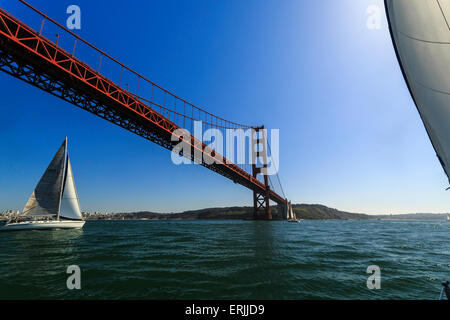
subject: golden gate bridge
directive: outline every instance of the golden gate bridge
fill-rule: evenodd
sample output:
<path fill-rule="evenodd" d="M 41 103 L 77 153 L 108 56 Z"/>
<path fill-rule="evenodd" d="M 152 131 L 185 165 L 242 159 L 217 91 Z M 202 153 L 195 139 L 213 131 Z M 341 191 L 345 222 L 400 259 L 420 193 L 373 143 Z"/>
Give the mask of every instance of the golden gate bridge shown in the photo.
<path fill-rule="evenodd" d="M 184 155 L 180 154 L 225 177 L 253 191 L 254 219 L 272 219 L 270 200 L 278 205 L 281 217 L 286 218 L 287 202 L 278 174 L 274 183 L 267 173 L 268 153 L 269 144 L 263 126 L 254 127 L 226 120 L 192 104 L 158 85 L 96 47 L 23 0 L 18 0 L 37 17 L 40 24 L 38 28 L 34 29 L 0 7 L 0 69 L 8 74 L 115 124 L 163 147 L 170 150 L 183 139 L 178 129 L 193 129 L 195 121 L 201 121 L 206 130 L 212 128 L 224 131 L 228 129 L 242 129 L 251 130 L 251 164 L 237 164 L 203 143 L 201 139 L 194 136 L 185 141 L 194 152 Z M 282 196 L 276 190 L 276 186 L 280 188 Z M 173 141 L 173 136 L 177 137 L 179 141 Z"/>

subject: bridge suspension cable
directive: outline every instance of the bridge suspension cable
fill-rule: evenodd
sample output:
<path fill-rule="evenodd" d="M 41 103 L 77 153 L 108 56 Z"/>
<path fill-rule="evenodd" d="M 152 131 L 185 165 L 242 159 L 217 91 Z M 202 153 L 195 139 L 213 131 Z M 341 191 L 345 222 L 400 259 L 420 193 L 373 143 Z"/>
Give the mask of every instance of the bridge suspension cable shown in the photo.
<path fill-rule="evenodd" d="M 76 57 L 78 52 L 84 53 L 83 57 L 85 62 L 88 54 L 86 48 L 93 50 L 96 52 L 98 58 L 97 63 L 92 58 L 90 66 L 103 74 L 137 98 L 148 103 L 149 107 L 159 109 L 163 115 L 181 127 L 189 129 L 193 121 L 201 121 L 208 127 L 214 127 L 226 129 L 249 129 L 251 126 L 227 120 L 211 113 L 183 99 L 166 89 L 160 86 L 131 68 L 127 66 L 82 38 L 30 4 L 23 0 L 18 0 L 23 4 L 41 16 L 42 20 L 40 28 L 40 35 L 49 36 L 48 29 L 56 30 L 45 24 L 46 19 L 58 27 L 75 39 L 72 46 L 70 42 L 64 40 L 59 33 L 56 36 L 58 45 L 62 47 L 66 46 L 66 50 Z M 84 44 L 85 48 L 79 47 Z"/>
<path fill-rule="evenodd" d="M 274 166 L 276 173 L 276 177 L 281 190 L 281 192 L 284 198 L 286 198 L 286 196 L 283 189 L 279 175 L 277 164 L 274 162 L 273 155 L 271 150 L 269 141 L 267 139 L 267 143 L 270 155 L 271 162 Z M 269 174 L 269 178 L 270 180 L 270 176 Z M 274 189 L 275 191 L 277 190 L 275 189 Z"/>

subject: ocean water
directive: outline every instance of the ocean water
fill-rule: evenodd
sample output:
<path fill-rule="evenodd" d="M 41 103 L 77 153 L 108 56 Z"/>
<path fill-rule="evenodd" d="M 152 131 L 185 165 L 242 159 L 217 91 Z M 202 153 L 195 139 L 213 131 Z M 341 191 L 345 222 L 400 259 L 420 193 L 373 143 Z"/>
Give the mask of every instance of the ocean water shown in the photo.
<path fill-rule="evenodd" d="M 443 221 L 303 221 L 299 223 L 256 221 L 88 221 L 83 230 L 21 231 L 0 233 L 0 299 L 7 299 L 392 299 L 438 299 L 442 281 L 450 278 L 450 223 Z M 78 265 L 81 270 L 81 290 L 67 290 L 66 281 L 69 276 L 66 272 L 69 265 Z M 369 276 L 366 272 L 368 265 L 378 265 L 381 270 L 381 289 L 369 290 L 365 282 Z"/>

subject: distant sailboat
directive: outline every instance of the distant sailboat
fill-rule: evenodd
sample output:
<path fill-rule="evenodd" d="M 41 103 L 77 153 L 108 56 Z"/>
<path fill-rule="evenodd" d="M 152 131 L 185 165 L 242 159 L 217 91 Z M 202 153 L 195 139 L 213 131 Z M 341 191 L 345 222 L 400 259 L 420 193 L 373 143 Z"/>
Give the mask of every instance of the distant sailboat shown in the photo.
<path fill-rule="evenodd" d="M 42 229 L 63 229 L 82 228 L 85 222 L 82 218 L 71 165 L 67 149 L 67 138 L 66 138 L 54 157 L 26 204 L 20 218 L 26 221 L 11 221 L 4 225 L 0 230 L 19 230 Z"/>
<path fill-rule="evenodd" d="M 450 65 L 450 1 L 435 0 L 385 0 L 385 7 L 393 43 L 402 72 L 410 92 L 438 158 L 448 178 L 450 179 L 450 73 L 447 69 Z"/>
<path fill-rule="evenodd" d="M 297 219 L 296 215 L 293 210 L 291 202 L 289 201 L 287 204 L 287 221 L 290 222 L 300 222 L 301 220 L 302 219 Z"/>
<path fill-rule="evenodd" d="M 447 215 L 446 220 L 449 221 L 450 221 L 450 215 Z"/>

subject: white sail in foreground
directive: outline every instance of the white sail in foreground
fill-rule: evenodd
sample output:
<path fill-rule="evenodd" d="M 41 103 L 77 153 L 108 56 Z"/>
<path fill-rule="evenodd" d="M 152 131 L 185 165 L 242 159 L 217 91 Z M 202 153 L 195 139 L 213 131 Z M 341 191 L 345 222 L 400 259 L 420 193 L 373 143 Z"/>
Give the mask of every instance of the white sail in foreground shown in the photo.
<path fill-rule="evenodd" d="M 450 62 L 450 0 L 384 0 L 393 42 L 401 68 L 409 89 L 440 162 L 448 178 L 450 179 L 450 74 L 449 70 Z"/>
<path fill-rule="evenodd" d="M 42 177 L 28 201 L 23 212 L 23 216 L 38 218 L 44 216 L 57 218 L 52 220 L 31 220 L 20 222 L 10 222 L 3 226 L 0 230 L 50 229 L 56 229 L 81 228 L 85 223 L 82 218 L 71 165 L 67 150 L 67 140 L 66 138 Z"/>

